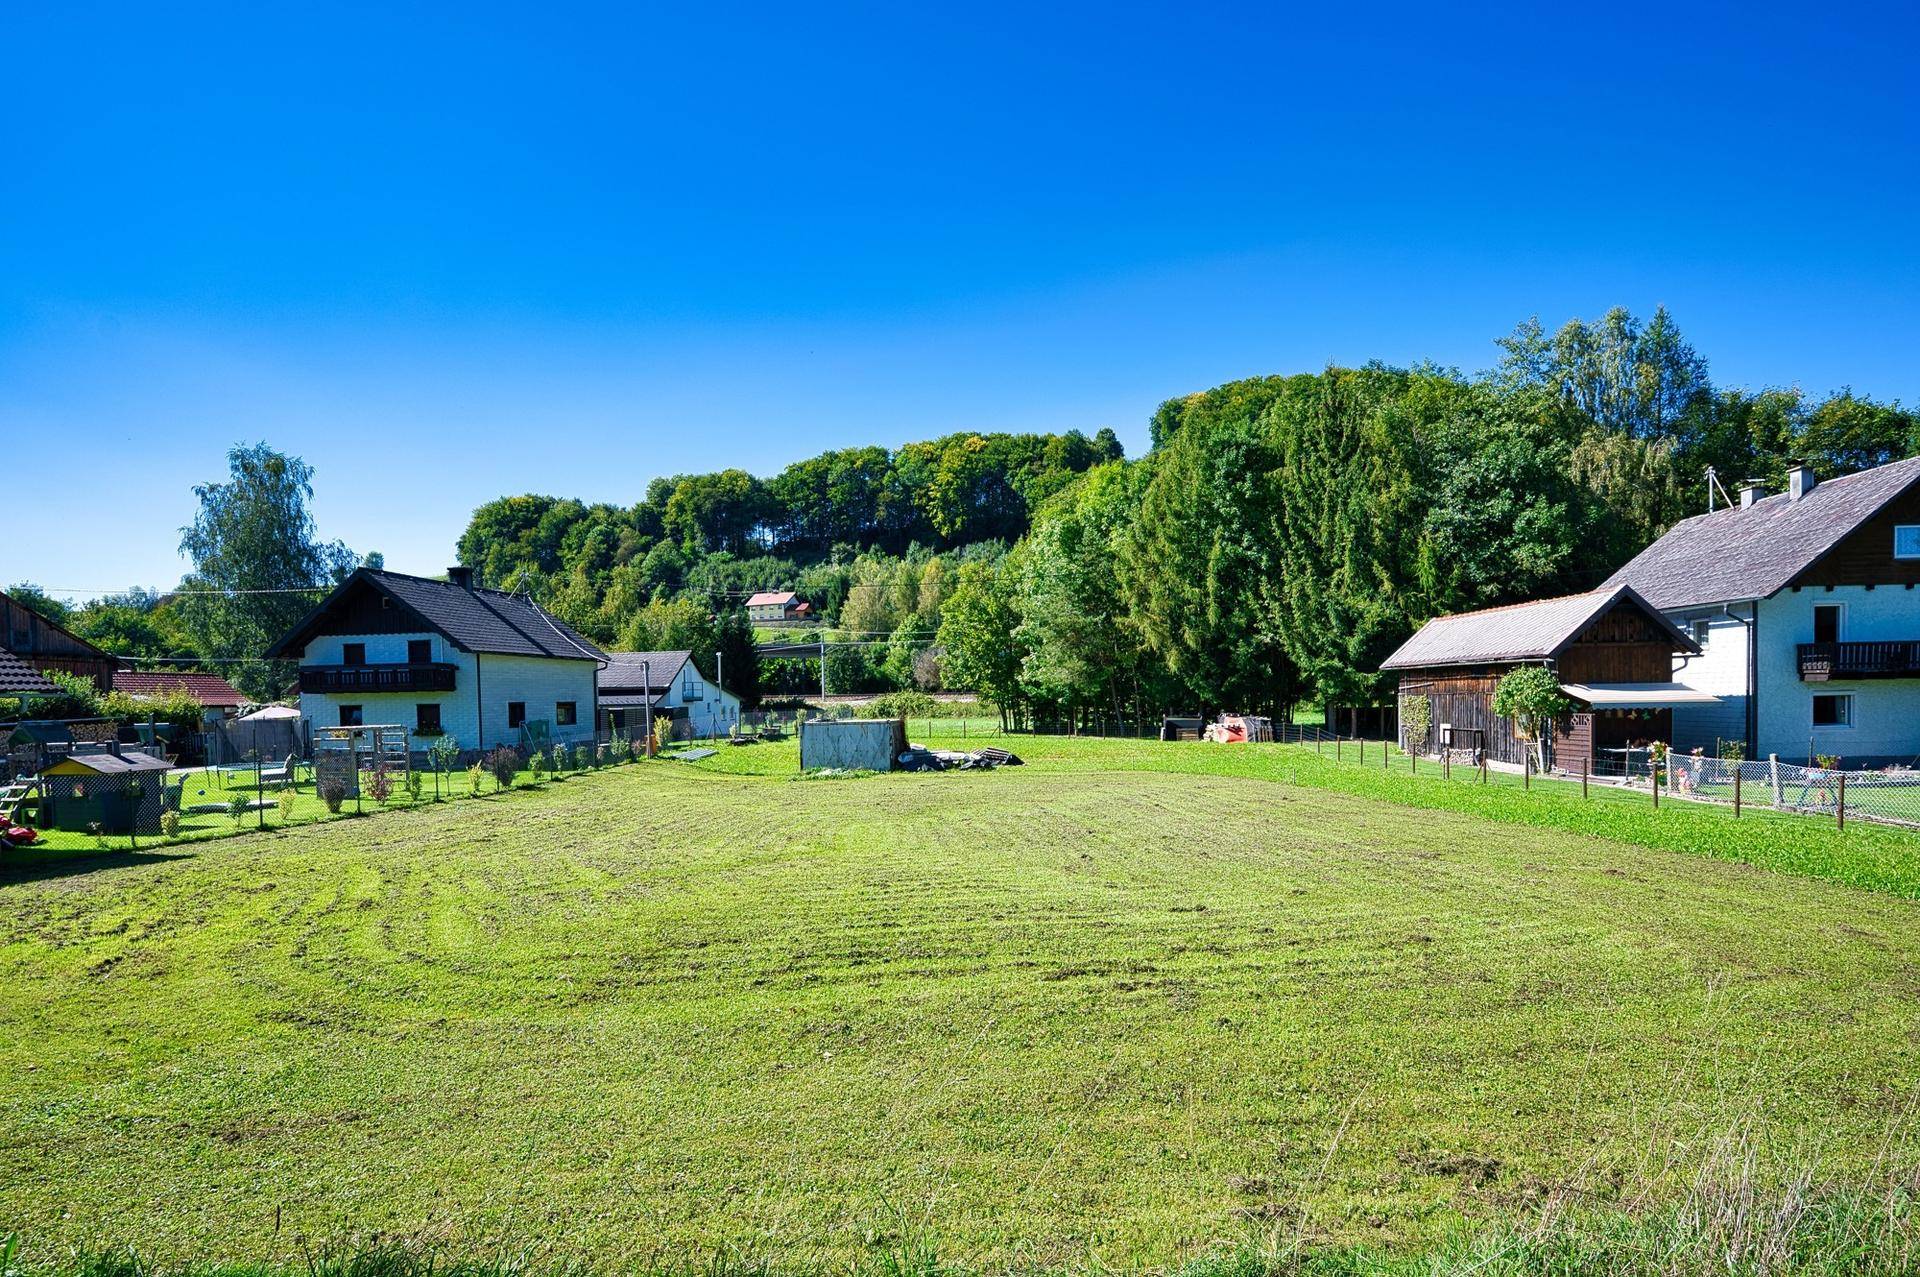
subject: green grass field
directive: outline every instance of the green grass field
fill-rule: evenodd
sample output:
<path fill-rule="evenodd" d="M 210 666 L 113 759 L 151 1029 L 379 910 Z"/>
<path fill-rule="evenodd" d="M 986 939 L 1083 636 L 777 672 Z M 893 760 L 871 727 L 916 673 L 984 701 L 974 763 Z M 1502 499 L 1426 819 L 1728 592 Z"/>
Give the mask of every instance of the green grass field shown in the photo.
<path fill-rule="evenodd" d="M 1916 1164 L 1906 1125 L 1920 1070 L 1920 916 L 1911 836 L 1694 814 L 1457 784 L 1335 765 L 1310 751 L 1028 738 L 1019 770 L 796 782 L 793 744 L 726 749 L 710 761 L 616 768 L 527 792 L 147 852 L 30 860 L 0 879 L 0 1217 L 30 1268 L 84 1248 L 129 1244 L 160 1260 L 298 1260 L 313 1239 L 384 1232 L 478 1250 L 524 1240 L 583 1262 L 698 1266 L 716 1253 L 840 1271 L 911 1242 L 971 1268 L 1165 1267 L 1223 1247 L 1364 1247 L 1394 1257 L 1522 1217 L 1573 1184 L 1583 1200 L 1627 1211 L 1678 1201 L 1722 1141 L 1736 1137 L 1762 1183 L 1800 1173 L 1874 1193 Z"/>

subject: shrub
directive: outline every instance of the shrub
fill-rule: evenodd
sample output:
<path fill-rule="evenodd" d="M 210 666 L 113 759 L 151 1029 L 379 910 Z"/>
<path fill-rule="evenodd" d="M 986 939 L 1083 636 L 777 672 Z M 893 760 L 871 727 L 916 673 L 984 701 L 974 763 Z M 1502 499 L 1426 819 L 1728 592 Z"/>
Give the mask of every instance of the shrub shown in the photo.
<path fill-rule="evenodd" d="M 450 772 L 457 764 L 460 751 L 457 743 L 451 736 L 443 734 L 433 740 L 427 750 L 429 762 L 436 772 L 445 773 Z"/>
<path fill-rule="evenodd" d="M 323 781 L 318 787 L 318 794 L 330 814 L 339 814 L 347 793 L 344 782 L 336 778 Z"/>
<path fill-rule="evenodd" d="M 939 703 L 930 695 L 921 691 L 895 691 L 876 697 L 870 704 L 870 712 L 874 717 L 891 718 L 933 717 Z"/>
<path fill-rule="evenodd" d="M 1534 741 L 1538 763 L 1544 766 L 1544 739 L 1553 721 L 1571 712 L 1574 703 L 1561 691 L 1557 674 L 1542 666 L 1522 666 L 1509 671 L 1496 686 L 1492 700 L 1493 713 L 1511 719 L 1519 738 Z"/>
<path fill-rule="evenodd" d="M 88 833 L 95 839 L 97 846 L 105 848 L 107 844 L 104 826 L 100 821 L 88 822 L 87 829 Z"/>
<path fill-rule="evenodd" d="M 1431 732 L 1431 701 L 1425 694 L 1401 696 L 1399 710 L 1400 722 L 1408 749 L 1414 752 L 1423 752 L 1427 746 Z"/>
<path fill-rule="evenodd" d="M 169 809 L 162 812 L 160 819 L 160 831 L 163 838 L 169 840 L 175 839 L 179 836 L 181 824 L 181 814 L 176 810 Z"/>
<path fill-rule="evenodd" d="M 504 790 L 511 788 L 520 766 L 518 754 L 511 747 L 501 746 L 490 752 L 486 759 L 486 771 L 493 776 L 499 789 Z"/>
<path fill-rule="evenodd" d="M 385 766 L 374 768 L 365 791 L 378 802 L 384 805 L 390 799 L 393 789 L 392 777 Z"/>
<path fill-rule="evenodd" d="M 406 774 L 404 785 L 412 802 L 418 803 L 421 798 L 424 782 L 421 772 L 410 770 Z"/>
<path fill-rule="evenodd" d="M 470 797 L 477 797 L 481 795 L 482 781 L 486 774 L 486 767 L 480 762 L 475 762 L 467 768 L 470 786 Z"/>
<path fill-rule="evenodd" d="M 537 780 L 553 769 L 553 764 L 547 752 L 544 748 L 534 752 L 529 759 L 529 767 Z"/>
<path fill-rule="evenodd" d="M 249 805 L 249 799 L 244 791 L 236 791 L 228 803 L 227 814 L 237 827 L 247 814 Z"/>
<path fill-rule="evenodd" d="M 291 823 L 295 799 L 295 795 L 291 789 L 282 789 L 277 796 L 276 805 L 279 817 L 283 824 Z"/>

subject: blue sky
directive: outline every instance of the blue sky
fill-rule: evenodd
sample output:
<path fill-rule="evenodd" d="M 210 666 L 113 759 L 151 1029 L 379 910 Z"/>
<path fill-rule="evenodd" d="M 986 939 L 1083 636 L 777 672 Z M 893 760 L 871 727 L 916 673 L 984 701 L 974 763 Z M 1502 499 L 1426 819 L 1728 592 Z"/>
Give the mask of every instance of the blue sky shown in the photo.
<path fill-rule="evenodd" d="M 1449 6 L 795 6 L 86 7 L 9 7 L 0 24 L 0 431 L 8 506 L 0 579 L 87 590 L 173 582 L 193 484 L 220 478 L 229 444 L 263 438 L 315 464 L 321 530 L 406 570 L 438 571 L 475 504 L 521 490 L 631 503 L 653 475 L 738 465 L 763 473 L 832 445 L 902 442 L 958 429 L 1116 429 L 1134 453 L 1157 401 L 1235 377 L 1378 359 L 1484 368 L 1516 321 L 1667 304 L 1723 384 L 1839 387 L 1920 402 L 1920 94 L 1908 59 L 1920 22 L 1908 8 Z"/>

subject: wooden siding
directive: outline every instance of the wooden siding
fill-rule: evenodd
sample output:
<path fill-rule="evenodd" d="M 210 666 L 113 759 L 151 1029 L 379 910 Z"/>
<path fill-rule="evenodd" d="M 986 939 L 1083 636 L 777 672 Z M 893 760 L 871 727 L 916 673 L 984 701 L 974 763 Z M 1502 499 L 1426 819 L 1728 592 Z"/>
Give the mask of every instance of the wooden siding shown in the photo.
<path fill-rule="evenodd" d="M 1511 665 L 1410 673 L 1402 677 L 1398 690 L 1401 696 L 1425 695 L 1428 699 L 1431 723 L 1428 751 L 1437 751 L 1443 742 L 1442 726 L 1449 724 L 1456 730 L 1456 747 L 1461 747 L 1460 730 L 1481 731 L 1488 757 L 1497 761 L 1520 762 L 1525 745 L 1514 737 L 1511 721 L 1492 713 L 1491 698 L 1499 679 Z M 1406 743 L 1403 735 L 1399 743 L 1403 749 Z"/>
<path fill-rule="evenodd" d="M 433 626 L 427 625 L 410 610 L 402 607 L 368 584 L 362 582 L 335 604 L 313 629 L 313 636 L 417 634 L 437 631 Z"/>
<path fill-rule="evenodd" d="M 1920 560 L 1893 558 L 1894 527 L 1901 524 L 1920 524 L 1920 484 L 1897 497 L 1793 580 L 1792 586 L 1891 585 L 1920 585 Z"/>

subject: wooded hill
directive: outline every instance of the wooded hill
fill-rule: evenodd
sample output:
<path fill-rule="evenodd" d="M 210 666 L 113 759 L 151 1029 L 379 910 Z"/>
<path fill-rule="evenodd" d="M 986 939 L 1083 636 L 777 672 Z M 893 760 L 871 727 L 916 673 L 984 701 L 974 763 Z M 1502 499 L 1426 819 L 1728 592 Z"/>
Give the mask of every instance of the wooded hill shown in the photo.
<path fill-rule="evenodd" d="M 459 544 L 460 558 L 494 585 L 531 588 L 568 620 L 601 641 L 655 647 L 760 588 L 804 592 L 849 643 L 830 669 L 836 691 L 905 686 L 973 688 L 1016 712 L 1030 706 L 1149 713 L 1167 705 L 1285 708 L 1303 697 L 1362 704 L 1380 696 L 1376 664 L 1428 616 L 1591 587 L 1679 518 L 1707 508 L 1706 470 L 1779 488 L 1787 460 L 1804 457 L 1826 476 L 1884 463 L 1920 449 L 1915 414 L 1844 390 L 1816 399 L 1798 390 L 1722 390 L 1664 310 L 1643 323 L 1621 309 L 1550 333 L 1532 320 L 1499 342 L 1500 363 L 1485 374 L 1379 365 L 1241 380 L 1162 403 L 1151 419 L 1152 452 L 1129 463 L 1113 435 L 960 434 L 890 450 L 874 447 L 823 453 L 763 481 L 738 470 L 656 479 L 641 502 L 626 508 L 535 496 L 507 497 L 480 508 Z"/>

